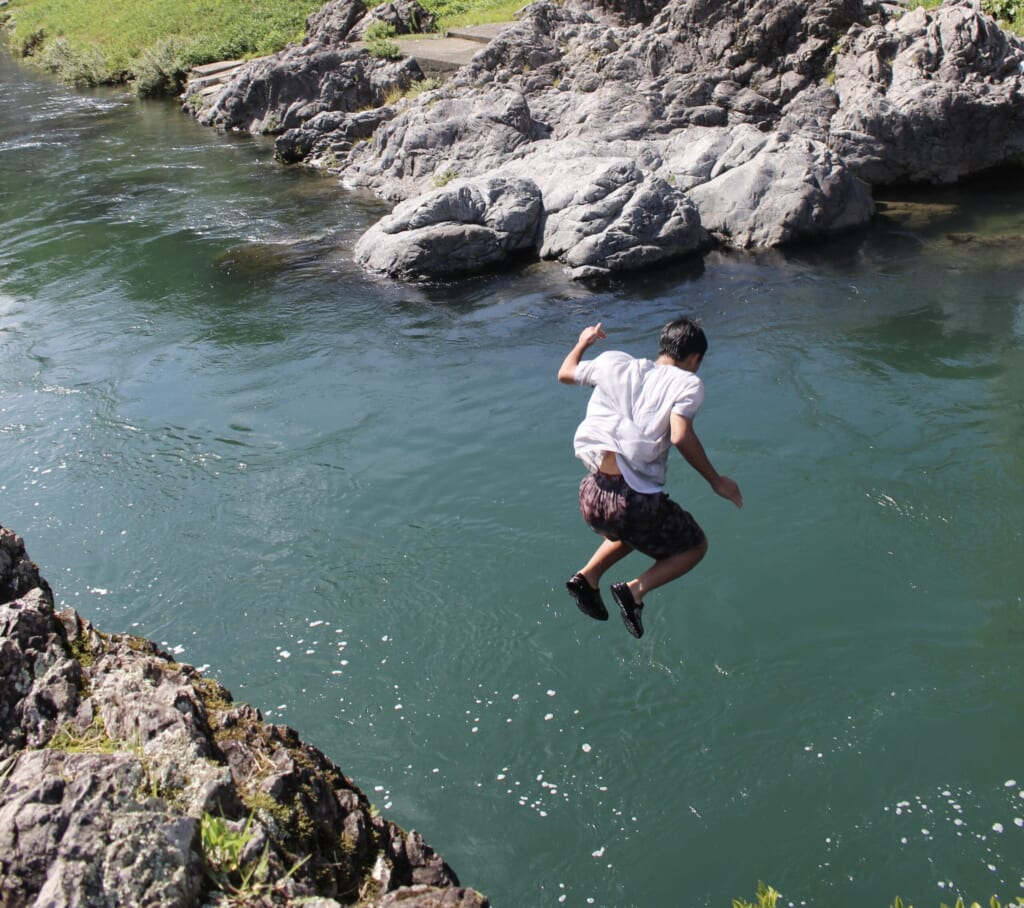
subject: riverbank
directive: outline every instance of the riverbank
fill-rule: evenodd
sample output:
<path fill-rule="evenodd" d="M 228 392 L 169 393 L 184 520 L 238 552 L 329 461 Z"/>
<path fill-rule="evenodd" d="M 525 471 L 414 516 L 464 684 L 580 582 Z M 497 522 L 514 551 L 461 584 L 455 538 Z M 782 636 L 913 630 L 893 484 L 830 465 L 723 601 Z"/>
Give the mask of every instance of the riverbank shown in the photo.
<path fill-rule="evenodd" d="M 185 94 L 184 106 L 200 123 L 223 130 L 275 136 L 277 157 L 337 174 L 345 187 L 369 190 L 397 206 L 356 244 L 353 258 L 368 271 L 404 281 L 442 280 L 540 260 L 557 260 L 578 280 L 600 280 L 703 254 L 713 246 L 749 250 L 793 245 L 861 227 L 875 215 L 874 189 L 909 182 L 944 185 L 1004 164 L 1019 163 L 1024 145 L 1018 98 L 1024 89 L 1024 44 L 967 0 L 950 0 L 934 9 L 815 0 L 784 7 L 768 2 L 701 7 L 683 0 L 622 10 L 614 4 L 534 2 L 441 86 L 426 87 L 420 67 L 400 54 L 369 53 L 355 44 L 370 17 L 360 0 L 331 0 L 310 21 L 305 43 L 243 66 L 218 91 Z M 389 5 L 386 24 L 402 31 L 422 15 L 415 3 Z"/>
<path fill-rule="evenodd" d="M 73 4 L 55 4 L 50 0 L 9 0 L 0 6 L 0 27 L 6 31 L 12 52 L 27 63 L 53 73 L 67 83 L 79 87 L 128 83 L 141 96 L 173 95 L 180 91 L 188 73 L 195 67 L 230 59 L 250 59 L 280 51 L 290 43 L 300 43 L 306 33 L 306 19 L 323 5 L 322 0 L 266 0 L 257 6 L 221 0 L 204 0 L 202 10 L 153 0 L 81 0 Z M 517 0 L 475 0 L 471 3 L 429 0 L 424 5 L 436 19 L 437 36 L 445 36 L 449 30 L 506 21 L 523 4 Z"/>

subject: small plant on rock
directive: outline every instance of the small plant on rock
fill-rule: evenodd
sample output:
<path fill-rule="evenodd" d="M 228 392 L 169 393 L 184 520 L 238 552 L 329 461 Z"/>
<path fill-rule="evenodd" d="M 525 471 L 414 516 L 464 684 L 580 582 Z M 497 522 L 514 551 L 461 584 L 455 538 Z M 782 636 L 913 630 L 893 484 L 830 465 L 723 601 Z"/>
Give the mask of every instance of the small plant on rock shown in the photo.
<path fill-rule="evenodd" d="M 201 820 L 201 840 L 207 875 L 215 888 L 227 894 L 238 896 L 256 896 L 265 884 L 269 865 L 267 845 L 258 861 L 245 862 L 244 853 L 255 835 L 251 832 L 252 816 L 251 814 L 242 830 L 237 832 L 223 817 L 204 814 Z"/>
<path fill-rule="evenodd" d="M 46 745 L 47 749 L 60 750 L 70 753 L 108 754 L 126 749 L 127 745 L 112 739 L 107 732 L 105 724 L 101 716 L 97 713 L 88 727 L 83 730 L 76 730 L 72 723 L 66 723 L 59 728 Z"/>
<path fill-rule="evenodd" d="M 413 83 L 404 95 L 409 98 L 414 98 L 426 92 L 440 87 L 442 83 L 439 78 L 430 77 Z"/>
<path fill-rule="evenodd" d="M 450 168 L 435 174 L 433 178 L 433 183 L 436 188 L 440 188 L 445 186 L 457 177 L 457 172 Z"/>
<path fill-rule="evenodd" d="M 201 840 L 206 872 L 212 886 L 224 896 L 220 903 L 238 905 L 263 904 L 282 893 L 284 885 L 308 859 L 308 856 L 299 861 L 281 878 L 272 882 L 270 878 L 269 842 L 265 845 L 259 859 L 247 861 L 245 855 L 255 836 L 252 827 L 254 812 L 250 814 L 244 826 L 239 832 L 224 818 L 205 813 L 201 820 Z"/>
<path fill-rule="evenodd" d="M 390 24 L 379 20 L 371 23 L 366 27 L 363 38 L 367 51 L 374 57 L 391 60 L 400 58 L 402 54 L 398 44 L 392 40 L 395 34 L 395 28 Z"/>

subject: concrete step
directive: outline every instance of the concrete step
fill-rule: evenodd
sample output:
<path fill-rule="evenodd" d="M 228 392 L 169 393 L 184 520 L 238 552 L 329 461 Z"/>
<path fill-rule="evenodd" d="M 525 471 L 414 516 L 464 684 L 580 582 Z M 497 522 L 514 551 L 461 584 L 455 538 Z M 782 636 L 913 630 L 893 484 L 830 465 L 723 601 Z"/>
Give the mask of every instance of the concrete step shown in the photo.
<path fill-rule="evenodd" d="M 222 73 L 227 70 L 232 70 L 237 68 L 245 61 L 239 59 L 222 61 L 196 66 L 192 68 L 191 73 L 192 78 L 204 78 Z"/>
<path fill-rule="evenodd" d="M 503 29 L 509 25 L 506 21 L 501 23 L 493 23 L 471 26 L 465 26 L 448 30 L 447 37 L 451 38 L 477 42 L 483 44 L 487 44 Z"/>
<path fill-rule="evenodd" d="M 393 39 L 404 55 L 414 58 L 426 76 L 443 79 L 471 60 L 473 56 L 509 23 L 493 23 L 452 29 L 445 35 L 397 36 Z M 204 96 L 223 83 L 246 61 L 240 60 L 227 60 L 193 67 L 188 83 L 190 88 L 201 90 Z M 354 47 L 362 46 L 362 42 L 353 42 Z"/>

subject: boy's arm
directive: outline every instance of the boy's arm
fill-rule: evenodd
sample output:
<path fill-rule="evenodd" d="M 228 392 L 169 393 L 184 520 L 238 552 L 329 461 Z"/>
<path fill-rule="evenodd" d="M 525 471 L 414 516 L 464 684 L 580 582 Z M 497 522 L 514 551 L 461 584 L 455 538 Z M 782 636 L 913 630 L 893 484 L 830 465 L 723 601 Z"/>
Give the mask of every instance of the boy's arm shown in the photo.
<path fill-rule="evenodd" d="M 731 501 L 738 507 L 743 507 L 743 498 L 737 483 L 730 478 L 718 473 L 711 463 L 696 433 L 691 419 L 672 412 L 670 419 L 671 441 L 693 468 L 706 479 L 717 494 Z"/>
<path fill-rule="evenodd" d="M 593 326 L 589 326 L 582 331 L 576 344 L 565 358 L 558 371 L 558 381 L 565 384 L 575 384 L 575 371 L 585 351 L 599 339 L 604 339 L 606 335 L 600 322 Z"/>

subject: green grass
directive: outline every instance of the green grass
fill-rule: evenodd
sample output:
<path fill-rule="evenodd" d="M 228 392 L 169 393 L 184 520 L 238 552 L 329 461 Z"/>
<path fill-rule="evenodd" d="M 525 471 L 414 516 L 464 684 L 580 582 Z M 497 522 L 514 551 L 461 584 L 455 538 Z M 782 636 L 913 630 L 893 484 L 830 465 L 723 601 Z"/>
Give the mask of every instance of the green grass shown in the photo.
<path fill-rule="evenodd" d="M 186 72 L 194 65 L 221 60 L 259 56 L 279 51 L 288 43 L 302 40 L 307 16 L 322 6 L 324 0 L 93 0 L 12 0 L 0 16 L 7 16 L 10 45 L 15 54 L 27 58 L 76 85 L 131 82 L 142 95 L 171 93 L 181 89 Z M 462 25 L 507 21 L 524 5 L 524 0 L 428 0 L 423 5 L 436 14 L 441 30 Z"/>
<path fill-rule="evenodd" d="M 28 56 L 70 81 L 80 84 L 127 81 L 148 68 L 172 67 L 187 68 L 198 63 L 272 53 L 303 37 L 306 17 L 323 4 L 316 0 L 86 0 L 12 0 L 6 11 L 10 16 L 10 43 L 15 54 Z"/>
<path fill-rule="evenodd" d="M 421 0 L 422 5 L 437 16 L 439 28 L 442 32 L 454 27 L 512 21 L 529 0 Z"/>

